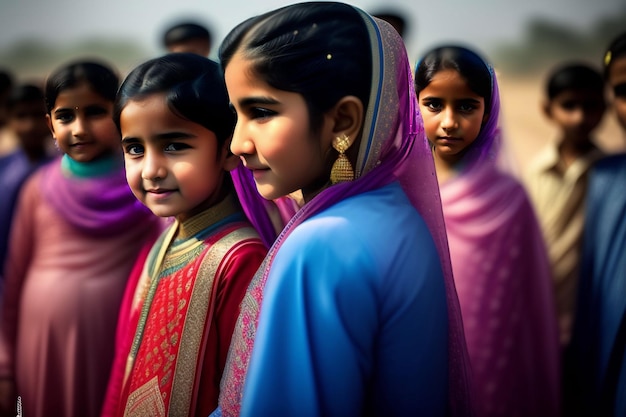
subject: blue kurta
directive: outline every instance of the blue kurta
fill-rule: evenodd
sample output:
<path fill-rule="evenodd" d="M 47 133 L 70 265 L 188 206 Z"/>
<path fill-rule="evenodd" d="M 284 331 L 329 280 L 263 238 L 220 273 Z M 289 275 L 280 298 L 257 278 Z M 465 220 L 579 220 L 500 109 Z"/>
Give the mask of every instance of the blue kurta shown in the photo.
<path fill-rule="evenodd" d="M 303 222 L 287 238 L 275 257 L 266 286 L 254 348 L 244 390 L 242 416 L 360 416 L 369 414 L 391 416 L 417 415 L 438 416 L 445 414 L 448 400 L 448 331 L 446 297 L 442 273 L 435 246 L 425 223 L 397 183 L 344 200 Z"/>
<path fill-rule="evenodd" d="M 581 278 L 577 313 L 568 365 L 571 369 L 574 383 L 573 397 L 581 401 L 582 415 L 607 415 L 626 416 L 626 362 L 625 356 L 626 330 L 625 316 L 626 308 L 626 154 L 608 156 L 597 163 L 591 172 L 587 202 L 587 214 L 585 228 Z"/>

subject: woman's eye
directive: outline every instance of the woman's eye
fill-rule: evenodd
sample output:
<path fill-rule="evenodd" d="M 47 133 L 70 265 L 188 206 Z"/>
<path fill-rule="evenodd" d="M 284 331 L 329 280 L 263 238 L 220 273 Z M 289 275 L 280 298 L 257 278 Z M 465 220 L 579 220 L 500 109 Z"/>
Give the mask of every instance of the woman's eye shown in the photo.
<path fill-rule="evenodd" d="M 427 109 L 433 112 L 440 111 L 442 106 L 441 107 L 441 103 L 437 101 L 428 101 L 423 104 Z"/>
<path fill-rule="evenodd" d="M 90 106 L 92 107 L 88 107 L 85 111 L 85 115 L 88 116 L 97 116 L 108 115 L 109 113 L 107 109 L 103 107 L 95 106 Z"/>
<path fill-rule="evenodd" d="M 264 108 L 263 108 L 256 107 L 251 109 L 251 114 L 253 119 L 263 119 L 271 117 L 277 114 L 277 112 Z"/>
<path fill-rule="evenodd" d="M 192 147 L 185 143 L 171 143 L 166 146 L 164 150 L 167 152 L 172 152 L 184 150 L 189 148 Z"/>
<path fill-rule="evenodd" d="M 143 148 L 141 145 L 133 144 L 125 147 L 125 151 L 127 154 L 135 156 L 144 154 L 143 153 Z"/>
<path fill-rule="evenodd" d="M 460 104 L 459 105 L 459 111 L 466 113 L 470 113 L 475 110 L 477 106 L 475 104 L 471 103 L 462 103 Z"/>
<path fill-rule="evenodd" d="M 62 123 L 67 123 L 71 122 L 74 118 L 74 116 L 72 113 L 68 112 L 66 113 L 57 113 L 55 116 L 56 120 L 60 121 Z"/>

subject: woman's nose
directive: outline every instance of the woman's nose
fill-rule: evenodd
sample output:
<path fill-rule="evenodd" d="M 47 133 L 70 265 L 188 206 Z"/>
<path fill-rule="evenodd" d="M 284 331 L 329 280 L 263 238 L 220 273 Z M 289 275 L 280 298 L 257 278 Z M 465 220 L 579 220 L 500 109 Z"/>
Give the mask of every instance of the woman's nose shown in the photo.
<path fill-rule="evenodd" d="M 164 165 L 161 157 L 152 153 L 145 153 L 143 158 L 142 177 L 145 180 L 150 180 L 152 181 L 160 179 L 164 179 L 167 175 L 167 170 Z"/>
<path fill-rule="evenodd" d="M 235 127 L 230 147 L 232 153 L 239 156 L 253 154 L 255 151 L 255 146 L 251 136 L 245 132 L 245 129 L 238 123 Z"/>

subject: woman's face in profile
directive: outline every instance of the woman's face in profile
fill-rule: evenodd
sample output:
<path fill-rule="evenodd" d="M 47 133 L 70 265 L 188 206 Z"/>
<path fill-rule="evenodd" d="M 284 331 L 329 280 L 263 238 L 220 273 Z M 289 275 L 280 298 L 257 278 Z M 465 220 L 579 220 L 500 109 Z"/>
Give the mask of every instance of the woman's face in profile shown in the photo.
<path fill-rule="evenodd" d="M 308 108 L 301 94 L 276 89 L 270 86 L 250 68 L 250 62 L 237 53 L 225 69 L 225 78 L 230 100 L 237 114 L 237 120 L 230 151 L 241 157 L 246 167 L 252 171 L 259 192 L 265 199 L 275 199 L 301 189 L 305 195 L 308 189 L 319 188 L 320 182 L 328 181 L 328 161 L 329 144 L 324 145 L 320 138 L 324 137 L 325 125 L 321 129 L 321 134 L 313 137 L 310 128 Z"/>

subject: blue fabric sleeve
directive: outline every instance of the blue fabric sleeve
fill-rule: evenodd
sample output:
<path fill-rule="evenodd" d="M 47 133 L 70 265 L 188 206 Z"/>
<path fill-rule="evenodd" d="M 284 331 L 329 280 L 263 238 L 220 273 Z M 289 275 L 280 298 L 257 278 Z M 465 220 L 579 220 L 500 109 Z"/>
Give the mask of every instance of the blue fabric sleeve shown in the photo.
<path fill-rule="evenodd" d="M 267 284 L 252 358 L 245 385 L 242 416 L 358 416 L 372 412 L 376 415 L 444 415 L 447 396 L 447 314 L 443 281 L 435 250 L 429 235 L 421 224 L 403 226 L 412 232 L 408 241 L 397 237 L 407 234 L 391 225 L 389 231 L 396 238 L 388 242 L 376 240 L 365 227 L 357 227 L 360 223 L 329 216 L 300 226 L 289 238 L 276 256 Z"/>

